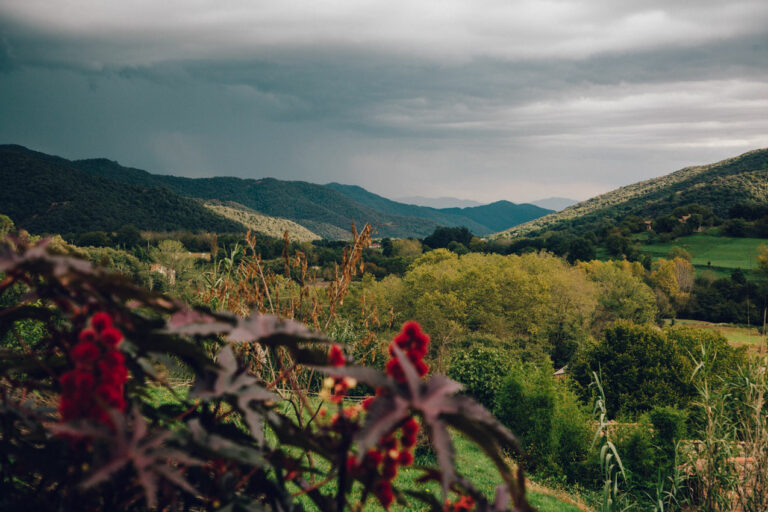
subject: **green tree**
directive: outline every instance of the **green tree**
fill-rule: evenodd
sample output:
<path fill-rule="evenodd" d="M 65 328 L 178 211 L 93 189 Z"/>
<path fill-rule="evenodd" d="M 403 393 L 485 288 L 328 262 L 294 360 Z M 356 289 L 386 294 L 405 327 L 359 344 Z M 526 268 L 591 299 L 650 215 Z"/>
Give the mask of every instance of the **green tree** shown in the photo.
<path fill-rule="evenodd" d="M 383 238 L 381 242 L 382 250 L 382 254 L 387 257 L 392 257 L 394 254 L 394 247 L 391 238 Z"/>
<path fill-rule="evenodd" d="M 477 344 L 466 349 L 454 352 L 449 363 L 448 375 L 465 386 L 465 391 L 483 405 L 489 408 L 493 407 L 497 392 L 503 379 L 509 374 L 512 368 L 512 360 L 508 351 L 493 347 L 488 347 Z"/>
<path fill-rule="evenodd" d="M 589 386 L 592 381 L 592 372 L 600 373 L 604 386 L 607 410 L 613 418 L 621 411 L 632 413 L 643 413 L 658 404 L 664 404 L 685 407 L 693 395 L 693 390 L 686 382 L 689 376 L 689 366 L 675 339 L 671 339 L 662 331 L 652 326 L 641 326 L 625 321 L 620 321 L 606 331 L 600 341 L 579 355 L 571 368 L 571 375 L 580 386 L 586 399 L 590 394 Z"/>
<path fill-rule="evenodd" d="M 11 232 L 14 228 L 14 224 L 11 218 L 5 215 L 0 214 L 0 237 L 4 236 Z"/>
<path fill-rule="evenodd" d="M 115 242 L 125 248 L 133 248 L 140 245 L 143 242 L 141 233 L 136 227 L 131 224 L 128 224 L 121 227 L 116 233 L 115 238 Z"/>

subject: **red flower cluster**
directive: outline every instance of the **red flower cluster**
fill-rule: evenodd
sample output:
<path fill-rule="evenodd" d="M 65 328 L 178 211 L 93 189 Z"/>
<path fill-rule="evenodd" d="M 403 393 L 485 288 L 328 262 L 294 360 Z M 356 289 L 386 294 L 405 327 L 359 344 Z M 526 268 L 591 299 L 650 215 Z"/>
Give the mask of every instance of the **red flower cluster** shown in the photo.
<path fill-rule="evenodd" d="M 475 508 L 475 500 L 470 496 L 461 496 L 458 500 L 452 503 L 446 500 L 444 507 L 444 512 L 472 512 Z"/>
<path fill-rule="evenodd" d="M 389 348 L 390 359 L 386 365 L 386 372 L 396 380 L 401 383 L 405 382 L 405 375 L 399 361 L 395 355 L 393 348 L 395 345 L 405 352 L 408 358 L 415 367 L 420 377 L 426 375 L 428 371 L 428 367 L 423 360 L 427 353 L 427 348 L 430 340 L 428 335 L 422 332 L 419 324 L 413 321 L 409 321 L 403 325 L 401 332 L 395 337 Z"/>
<path fill-rule="evenodd" d="M 351 378 L 337 377 L 329 377 L 324 380 L 322 389 L 319 396 L 323 399 L 338 403 L 342 402 L 348 390 L 356 386 L 357 384 L 356 380 Z M 343 367 L 346 363 L 346 359 L 340 346 L 335 344 L 330 347 L 328 359 L 330 365 L 336 367 Z"/>
<path fill-rule="evenodd" d="M 372 449 L 367 452 L 361 464 L 357 465 L 355 456 L 351 456 L 348 460 L 348 470 L 353 473 L 363 469 L 371 470 L 377 472 L 380 476 L 373 489 L 374 494 L 386 509 L 395 501 L 392 489 L 392 480 L 396 477 L 399 466 L 410 466 L 414 459 L 411 451 L 416 443 L 416 436 L 420 428 L 418 422 L 413 418 L 408 418 L 400 428 L 400 435 L 398 440 L 395 431 L 383 437 L 376 449 Z"/>
<path fill-rule="evenodd" d="M 91 319 L 91 328 L 84 329 L 79 335 L 79 342 L 70 350 L 70 358 L 75 365 L 74 369 L 61 375 L 60 382 L 62 390 L 59 411 L 63 422 L 86 418 L 91 419 L 107 425 L 111 423 L 103 405 L 125 411 L 124 388 L 128 375 L 123 354 L 116 348 L 123 338 L 122 332 L 113 327 L 112 318 L 106 313 L 95 313 Z"/>
<path fill-rule="evenodd" d="M 388 509 L 394 500 L 392 488 L 392 481 L 397 474 L 398 466 L 410 466 L 413 462 L 412 450 L 416 443 L 420 425 L 414 418 L 410 416 L 399 428 L 399 439 L 397 430 L 381 438 L 377 450 L 371 450 L 365 455 L 362 465 L 367 468 L 379 471 L 381 476 L 374 486 L 373 492 L 383 506 Z M 399 334 L 394 338 L 389 348 L 390 359 L 386 366 L 386 372 L 400 383 L 405 382 L 405 375 L 393 349 L 395 345 L 402 349 L 416 369 L 419 375 L 423 377 L 429 370 L 423 360 L 426 355 L 429 342 L 429 337 L 421 331 L 419 324 L 411 321 L 406 323 Z M 368 397 L 363 402 L 363 409 L 368 410 L 376 398 Z M 355 470 L 355 458 L 350 458 L 350 469 Z M 378 390 L 377 395 L 381 394 L 383 390 Z"/>

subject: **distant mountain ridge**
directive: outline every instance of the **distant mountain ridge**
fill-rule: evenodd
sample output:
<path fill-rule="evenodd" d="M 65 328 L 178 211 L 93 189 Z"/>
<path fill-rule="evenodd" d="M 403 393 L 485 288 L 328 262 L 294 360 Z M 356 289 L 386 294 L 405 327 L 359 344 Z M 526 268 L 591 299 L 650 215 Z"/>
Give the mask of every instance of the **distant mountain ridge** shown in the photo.
<path fill-rule="evenodd" d="M 542 216 L 553 211 L 529 204 L 517 204 L 507 201 L 499 201 L 487 205 L 459 208 L 444 208 L 438 209 L 429 207 L 406 204 L 387 199 L 358 186 L 331 183 L 325 186 L 344 194 L 358 202 L 380 211 L 390 213 L 430 219 L 443 226 L 453 227 L 464 226 L 476 235 L 486 235 L 504 229 L 500 226 L 514 226 Z"/>
<path fill-rule="evenodd" d="M 524 236 L 567 226 L 573 229 L 592 229 L 598 224 L 608 225 L 620 223 L 625 217 L 632 215 L 648 219 L 671 213 L 676 207 L 696 203 L 711 208 L 716 215 L 726 217 L 730 207 L 738 203 L 749 201 L 761 203 L 768 201 L 768 149 L 759 149 L 712 164 L 687 167 L 664 176 L 628 185 L 571 206 L 565 209 L 500 232 L 495 236 L 508 237 Z"/>
<path fill-rule="evenodd" d="M 453 197 L 435 197 L 413 196 L 400 197 L 392 198 L 392 200 L 400 203 L 409 204 L 420 206 L 424 206 L 438 209 L 447 208 L 481 206 L 483 203 L 477 201 L 457 198 Z"/>
<path fill-rule="evenodd" d="M 127 183 L 164 187 L 179 194 L 206 200 L 217 200 L 223 202 L 235 202 L 266 215 L 289 219 L 326 238 L 335 239 L 349 238 L 353 223 L 359 227 L 369 222 L 378 229 L 379 236 L 403 237 L 414 236 L 425 236 L 433 231 L 438 224 L 427 219 L 411 218 L 381 212 L 354 201 L 343 194 L 325 186 L 299 181 L 284 181 L 273 178 L 249 179 L 231 177 L 191 178 L 152 174 L 142 170 L 124 167 L 116 162 L 104 159 L 91 159 L 75 161 L 78 167 L 91 174 Z"/>
<path fill-rule="evenodd" d="M 401 203 L 384 198 L 359 187 L 334 183 L 325 186 L 301 181 L 284 181 L 273 178 L 249 179 L 230 177 L 192 178 L 155 174 L 103 158 L 71 161 L 13 145 L 0 146 L 0 170 L 11 185 L 4 192 L 0 213 L 8 214 L 25 228 L 42 232 L 72 232 L 88 230 L 115 230 L 128 222 L 144 230 L 182 230 L 238 231 L 255 226 L 271 231 L 298 224 L 306 230 L 297 235 L 306 241 L 318 236 L 331 239 L 349 238 L 352 225 L 361 226 L 369 222 L 375 229 L 375 236 L 399 238 L 428 236 L 439 226 L 464 226 L 477 235 L 485 235 L 544 215 L 551 211 L 531 205 L 518 205 L 505 201 L 475 207 L 438 209 Z M 34 178 L 25 182 L 25 172 Z"/>
<path fill-rule="evenodd" d="M 483 235 L 499 231 L 502 225 L 508 227 L 545 215 L 551 211 L 530 205 L 517 205 L 507 202 L 494 203 L 494 207 L 484 206 L 460 209 L 437 209 L 395 202 L 356 186 L 332 183 L 325 186 L 301 181 L 284 181 L 273 178 L 251 179 L 225 177 L 205 178 L 190 178 L 151 174 L 146 171 L 124 167 L 116 162 L 105 159 L 76 160 L 79 168 L 95 175 L 128 183 L 169 188 L 179 194 L 202 199 L 238 203 L 265 215 L 289 219 L 326 238 L 336 239 L 348 237 L 352 223 L 359 227 L 367 223 L 373 224 L 378 237 L 423 237 L 433 232 L 437 226 L 465 226 L 475 234 Z"/>

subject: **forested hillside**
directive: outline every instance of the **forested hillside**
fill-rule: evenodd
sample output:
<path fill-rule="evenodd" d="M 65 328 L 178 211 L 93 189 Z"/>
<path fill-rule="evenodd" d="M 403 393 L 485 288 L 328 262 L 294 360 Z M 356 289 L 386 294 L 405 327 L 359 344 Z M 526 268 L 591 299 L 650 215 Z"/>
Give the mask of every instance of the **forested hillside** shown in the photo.
<path fill-rule="evenodd" d="M 35 233 L 72 233 L 101 230 L 114 231 L 129 224 L 142 229 L 157 231 L 196 230 L 223 232 L 242 232 L 246 229 L 243 225 L 212 212 L 196 201 L 181 196 L 167 189 L 127 184 L 92 176 L 76 168 L 70 161 L 12 145 L 2 145 L 0 149 L 0 174 L 2 181 L 0 188 L 0 213 L 7 215 L 20 227 Z"/>
<path fill-rule="evenodd" d="M 764 202 L 768 197 L 768 149 L 760 149 L 712 164 L 685 168 L 664 176 L 623 187 L 580 203 L 563 210 L 504 231 L 501 236 L 519 236 L 540 232 L 546 229 L 557 230 L 569 228 L 584 232 L 596 229 L 601 225 L 613 225 L 630 215 L 646 218 L 651 218 L 669 214 L 678 206 L 695 203 L 708 207 L 718 216 L 725 217 L 731 207 L 744 202 Z"/>
<path fill-rule="evenodd" d="M 369 223 L 377 229 L 377 235 L 395 237 L 424 236 L 432 232 L 438 224 L 432 220 L 388 214 L 378 211 L 356 202 L 344 195 L 321 185 L 298 181 L 283 181 L 272 178 L 256 179 L 245 179 L 229 177 L 203 178 L 196 179 L 163 175 L 154 175 L 142 170 L 124 167 L 115 162 L 104 159 L 93 159 L 74 162 L 79 168 L 91 174 L 127 183 L 166 187 L 179 194 L 207 200 L 230 201 L 236 202 L 266 215 L 290 219 L 325 238 L 336 239 L 348 237 L 351 224 L 359 226 Z"/>
<path fill-rule="evenodd" d="M 442 226 L 451 227 L 465 226 L 476 235 L 485 235 L 538 218 L 553 211 L 530 204 L 517 204 L 506 201 L 499 201 L 491 204 L 471 207 L 457 208 L 435 208 L 406 204 L 390 200 L 370 192 L 358 186 L 345 185 L 337 183 L 331 183 L 325 186 L 342 193 L 354 200 L 377 210 L 391 214 L 425 218 L 433 220 Z"/>

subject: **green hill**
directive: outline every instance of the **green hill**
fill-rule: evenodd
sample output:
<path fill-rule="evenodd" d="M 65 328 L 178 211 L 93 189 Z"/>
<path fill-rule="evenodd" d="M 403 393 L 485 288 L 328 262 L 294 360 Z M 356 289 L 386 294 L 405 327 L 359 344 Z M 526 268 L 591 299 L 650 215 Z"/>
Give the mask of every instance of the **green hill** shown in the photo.
<path fill-rule="evenodd" d="M 459 215 L 463 216 L 482 224 L 488 229 L 484 234 L 488 234 L 533 220 L 552 212 L 552 210 L 545 209 L 531 204 L 517 204 L 506 201 L 498 201 L 490 204 L 474 207 L 442 209 L 441 212 Z"/>
<path fill-rule="evenodd" d="M 726 217 L 730 206 L 747 201 L 762 202 L 768 201 L 768 149 L 759 149 L 714 164 L 684 168 L 668 175 L 626 186 L 537 219 L 501 232 L 497 236 L 510 237 L 536 234 L 544 231 L 569 228 L 577 232 L 603 225 L 615 224 L 630 215 L 650 219 L 671 213 L 676 207 L 696 203 L 711 208 L 716 215 Z"/>
<path fill-rule="evenodd" d="M 299 181 L 283 181 L 272 178 L 254 179 L 245 179 L 230 177 L 202 178 L 198 179 L 152 174 L 142 170 L 124 167 L 115 162 L 105 159 L 77 160 L 76 165 L 86 173 L 126 183 L 167 188 L 179 194 L 202 199 L 238 203 L 266 215 L 289 219 L 326 238 L 336 239 L 349 237 L 349 231 L 353 223 L 359 227 L 367 223 L 372 224 L 378 236 L 402 237 L 425 236 L 432 232 L 438 224 L 432 220 L 391 214 L 379 211 L 357 202 L 339 192 L 320 185 Z"/>
<path fill-rule="evenodd" d="M 506 201 L 501 201 L 486 205 L 461 208 L 433 208 L 402 203 L 388 199 L 370 192 L 361 187 L 334 183 L 326 184 L 326 187 L 333 189 L 360 203 L 379 211 L 391 214 L 430 219 L 443 226 L 452 227 L 464 226 L 476 235 L 485 235 L 538 218 L 553 211 L 529 204 L 517 204 Z"/>
<path fill-rule="evenodd" d="M 224 204 L 217 202 L 206 202 L 204 206 L 220 215 L 240 223 L 253 230 L 275 238 L 282 238 L 287 229 L 289 237 L 292 241 L 311 241 L 320 239 L 320 237 L 306 228 L 290 220 L 267 216 L 236 203 L 230 203 Z"/>
<path fill-rule="evenodd" d="M 224 232 L 240 232 L 245 230 L 243 225 L 221 216 L 207 209 L 200 203 L 165 189 L 127 184 L 92 176 L 78 169 L 71 161 L 37 152 L 15 145 L 0 145 L 0 213 L 8 215 L 16 225 L 34 233 L 73 233 L 89 231 L 115 231 L 129 223 L 141 229 L 156 231 L 197 230 Z"/>

